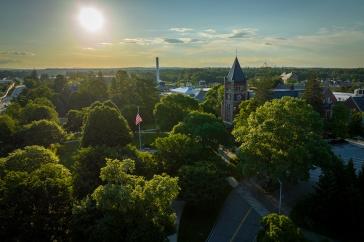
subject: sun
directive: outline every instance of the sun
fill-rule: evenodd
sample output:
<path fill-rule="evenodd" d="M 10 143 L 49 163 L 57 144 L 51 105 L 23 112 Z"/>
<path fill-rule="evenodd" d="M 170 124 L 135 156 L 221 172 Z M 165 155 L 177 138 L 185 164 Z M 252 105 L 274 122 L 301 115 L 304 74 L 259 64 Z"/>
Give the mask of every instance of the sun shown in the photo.
<path fill-rule="evenodd" d="M 79 15 L 79 21 L 82 27 L 88 31 L 91 32 L 96 32 L 102 29 L 104 23 L 104 19 L 102 13 L 98 10 L 92 7 L 85 7 L 81 9 Z"/>

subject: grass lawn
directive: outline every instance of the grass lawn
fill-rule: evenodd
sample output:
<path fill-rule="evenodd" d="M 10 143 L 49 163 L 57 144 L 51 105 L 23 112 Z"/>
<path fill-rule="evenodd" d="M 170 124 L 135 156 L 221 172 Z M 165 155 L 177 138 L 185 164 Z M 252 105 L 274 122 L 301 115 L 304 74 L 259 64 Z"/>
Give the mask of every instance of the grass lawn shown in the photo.
<path fill-rule="evenodd" d="M 215 223 L 219 214 L 221 208 L 227 196 L 231 192 L 231 187 L 228 185 L 224 194 L 219 201 L 215 204 L 214 208 L 208 210 L 199 208 L 193 208 L 187 204 L 184 208 L 180 224 L 178 236 L 178 242 L 204 242 L 207 238 L 211 231 L 211 230 Z"/>

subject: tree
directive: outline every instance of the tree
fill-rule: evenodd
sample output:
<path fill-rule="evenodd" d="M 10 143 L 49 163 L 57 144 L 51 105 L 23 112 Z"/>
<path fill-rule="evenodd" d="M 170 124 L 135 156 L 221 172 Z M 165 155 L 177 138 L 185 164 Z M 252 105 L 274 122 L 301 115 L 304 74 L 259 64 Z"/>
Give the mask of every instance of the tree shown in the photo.
<path fill-rule="evenodd" d="M 217 119 L 213 114 L 204 113 L 196 111 L 192 111 L 184 119 L 184 120 L 173 127 L 172 133 L 180 133 L 188 135 L 195 139 L 199 143 L 203 145 L 204 147 L 208 147 L 213 149 L 217 149 L 220 144 L 227 145 L 231 142 L 229 135 L 224 125 L 221 120 Z"/>
<path fill-rule="evenodd" d="M 58 115 L 56 111 L 55 110 L 48 106 L 31 103 L 28 103 L 22 110 L 20 115 L 20 119 L 21 123 L 25 124 L 30 123 L 30 122 L 44 119 L 56 122 L 58 123 Z"/>
<path fill-rule="evenodd" d="M 268 101 L 272 98 L 272 93 L 271 89 L 275 88 L 281 81 L 279 79 L 270 77 L 271 76 L 262 76 L 256 84 L 256 89 L 255 96 L 254 98 L 259 105 L 261 105 Z"/>
<path fill-rule="evenodd" d="M 30 172 L 38 169 L 41 165 L 49 163 L 58 163 L 59 160 L 57 156 L 50 150 L 40 146 L 27 146 L 22 149 L 18 149 L 10 153 L 7 157 L 0 159 L 0 167 L 1 175 L 0 177 L 9 171 L 13 171 Z"/>
<path fill-rule="evenodd" d="M 335 137 L 346 138 L 348 135 L 349 129 L 350 115 L 350 109 L 345 106 L 345 104 L 339 102 L 335 104 L 333 108 L 333 112 L 331 120 L 329 122 L 329 126 L 332 133 Z"/>
<path fill-rule="evenodd" d="M 193 164 L 187 165 L 182 166 L 178 173 L 180 178 L 180 182 L 182 191 L 182 196 L 185 201 L 191 205 L 197 207 L 201 206 L 205 208 L 209 208 L 215 204 L 223 195 L 228 186 L 226 180 L 225 182 L 226 173 L 211 162 L 197 162 Z"/>
<path fill-rule="evenodd" d="M 329 161 L 331 157 L 328 145 L 322 140 L 321 135 L 323 125 L 318 113 L 313 110 L 313 108 L 302 100 L 289 97 L 274 100 L 267 102 L 250 115 L 246 123 L 237 121 L 243 125 L 236 125 L 233 131 L 236 141 L 241 143 L 239 150 L 240 163 L 243 173 L 250 174 L 258 174 L 269 179 L 287 179 L 291 181 L 295 181 L 308 178 L 312 165 L 318 165 Z"/>
<path fill-rule="evenodd" d="M 258 103 L 255 98 L 247 100 L 246 100 L 240 103 L 239 106 L 239 112 L 236 116 L 234 120 L 235 125 L 240 127 L 246 125 L 250 114 L 253 112 L 255 112 L 258 107 L 259 107 Z"/>
<path fill-rule="evenodd" d="M 65 127 L 68 131 L 75 132 L 80 132 L 86 115 L 85 111 L 77 110 L 69 110 L 67 114 L 67 124 L 66 122 Z"/>
<path fill-rule="evenodd" d="M 24 241 L 28 240 L 35 241 L 68 240 L 69 223 L 71 215 L 72 203 L 72 179 L 71 174 L 68 169 L 57 163 L 58 159 L 54 153 L 41 147 L 31 146 L 21 150 L 16 150 L 7 157 L 0 161 L 0 198 L 0 235 L 3 240 L 8 241 Z"/>
<path fill-rule="evenodd" d="M 363 129 L 362 124 L 363 116 L 361 112 L 352 112 L 350 121 L 348 127 L 348 131 L 351 136 L 358 136 L 363 134 Z"/>
<path fill-rule="evenodd" d="M 364 196 L 360 182 L 360 174 L 358 179 L 353 166 L 353 162 L 349 161 L 346 166 L 340 159 L 335 157 L 334 161 L 331 166 L 324 169 L 317 184 L 313 193 L 303 200 L 296 204 L 291 213 L 294 220 L 299 225 L 322 234 L 341 240 L 350 241 L 363 241 L 364 235 L 363 231 L 364 225 L 361 217 L 364 211 L 363 200 Z"/>
<path fill-rule="evenodd" d="M 171 209 L 171 203 L 177 197 L 179 189 L 178 184 L 178 179 L 163 175 L 164 176 L 155 175 L 152 179 L 147 181 L 142 177 L 131 175 L 136 167 L 133 160 L 124 160 L 122 161 L 109 159 L 101 170 L 100 177 L 103 181 L 103 185 L 98 186 L 94 191 L 91 196 L 83 200 L 81 204 L 75 208 L 73 219 L 73 239 L 76 241 L 148 241 L 164 241 L 173 227 L 175 217 Z"/>
<path fill-rule="evenodd" d="M 222 85 L 216 85 L 207 92 L 204 101 L 199 105 L 201 106 L 203 111 L 207 113 L 211 113 L 218 117 L 221 115 L 221 107 L 224 96 L 224 86 Z"/>
<path fill-rule="evenodd" d="M 14 136 L 17 128 L 15 121 L 9 116 L 7 115 L 0 115 L 0 156 L 5 154 L 13 148 L 15 144 Z"/>
<path fill-rule="evenodd" d="M 34 121 L 24 126 L 20 134 L 23 140 L 25 145 L 39 145 L 47 147 L 52 144 L 59 143 L 65 138 L 65 133 L 61 126 L 56 123 L 52 121 L 46 120 L 41 120 L 37 121 Z"/>
<path fill-rule="evenodd" d="M 89 146 L 93 146 L 104 145 L 112 147 L 118 146 L 122 147 L 131 142 L 132 135 L 129 127 L 124 117 L 120 113 L 119 111 L 114 108 L 109 108 L 111 107 L 103 105 L 101 106 L 96 106 L 90 110 L 84 125 L 82 133 L 82 138 L 81 143 L 83 147 Z"/>
<path fill-rule="evenodd" d="M 184 134 L 171 134 L 167 137 L 163 137 L 158 138 L 154 141 L 153 146 L 157 149 L 156 156 L 159 160 L 163 161 L 166 167 L 167 171 L 171 174 L 175 174 L 181 166 L 193 162 L 202 156 L 202 147 L 191 138 Z"/>
<path fill-rule="evenodd" d="M 284 215 L 280 215 L 274 213 L 266 215 L 262 219 L 261 224 L 263 228 L 258 234 L 257 239 L 258 242 L 302 242 L 306 241 L 304 238 L 302 233 L 288 217 Z"/>
<path fill-rule="evenodd" d="M 162 97 L 159 103 L 157 103 L 155 107 L 153 112 L 157 123 L 161 130 L 167 131 L 171 130 L 173 126 L 184 119 L 187 114 L 191 111 L 198 109 L 198 102 L 194 99 L 190 97 L 180 94 L 172 94 L 167 96 Z"/>
<path fill-rule="evenodd" d="M 159 99 L 159 94 L 157 89 L 155 83 L 154 79 L 145 79 L 132 75 L 128 75 L 128 73 L 124 71 L 118 71 L 112 81 L 110 87 L 109 91 L 111 100 L 118 106 L 121 112 L 128 122 L 130 127 L 134 127 L 134 121 L 138 106 L 142 115 L 144 123 L 154 123 L 153 114 L 153 109 L 155 105 Z"/>
<path fill-rule="evenodd" d="M 314 109 L 316 111 L 321 114 L 323 113 L 323 102 L 324 100 L 322 88 L 321 89 L 320 84 L 318 80 L 314 79 L 309 79 L 305 87 L 305 91 L 304 92 L 303 97 Z"/>

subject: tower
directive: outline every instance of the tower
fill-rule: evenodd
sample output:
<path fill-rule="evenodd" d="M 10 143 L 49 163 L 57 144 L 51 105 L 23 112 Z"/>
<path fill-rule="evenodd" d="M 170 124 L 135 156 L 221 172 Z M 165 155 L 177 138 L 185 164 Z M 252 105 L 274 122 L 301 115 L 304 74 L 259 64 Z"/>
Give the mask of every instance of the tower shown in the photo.
<path fill-rule="evenodd" d="M 156 82 L 159 83 L 160 81 L 159 65 L 159 57 L 156 57 Z"/>
<path fill-rule="evenodd" d="M 222 108 L 222 118 L 224 122 L 231 123 L 233 122 L 234 116 L 241 101 L 248 100 L 247 82 L 246 78 L 242 70 L 237 57 L 236 57 L 232 66 L 228 74 L 224 79 L 224 98 Z"/>

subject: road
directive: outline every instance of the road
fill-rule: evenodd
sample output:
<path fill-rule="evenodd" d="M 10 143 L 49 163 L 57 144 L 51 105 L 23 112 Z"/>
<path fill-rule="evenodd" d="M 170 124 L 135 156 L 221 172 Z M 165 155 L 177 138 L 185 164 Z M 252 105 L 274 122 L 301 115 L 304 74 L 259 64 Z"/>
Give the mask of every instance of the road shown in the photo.
<path fill-rule="evenodd" d="M 210 234 L 206 242 L 251 242 L 255 241 L 256 236 L 260 228 L 260 223 L 261 217 L 269 213 L 267 209 L 266 209 L 256 200 L 253 197 L 243 184 L 238 184 L 227 198 L 225 202 L 215 225 Z"/>

